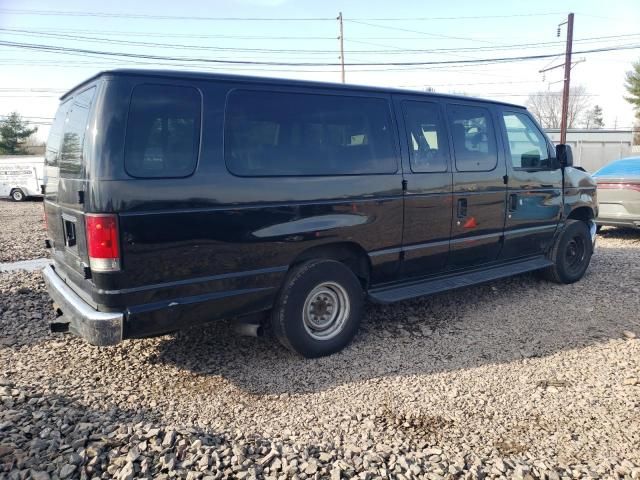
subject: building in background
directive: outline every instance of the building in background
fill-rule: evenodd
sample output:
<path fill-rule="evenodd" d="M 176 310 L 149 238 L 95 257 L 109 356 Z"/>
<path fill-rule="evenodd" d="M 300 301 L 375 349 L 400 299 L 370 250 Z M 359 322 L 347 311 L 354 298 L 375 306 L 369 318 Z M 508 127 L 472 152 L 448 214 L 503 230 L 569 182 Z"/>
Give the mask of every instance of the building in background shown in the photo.
<path fill-rule="evenodd" d="M 633 133 L 632 129 L 624 130 L 592 129 L 567 129 L 567 144 L 571 145 L 573 151 L 574 165 L 580 166 L 591 173 L 612 161 L 633 154 Z M 560 142 L 560 129 L 546 129 L 546 133 L 555 144 Z"/>

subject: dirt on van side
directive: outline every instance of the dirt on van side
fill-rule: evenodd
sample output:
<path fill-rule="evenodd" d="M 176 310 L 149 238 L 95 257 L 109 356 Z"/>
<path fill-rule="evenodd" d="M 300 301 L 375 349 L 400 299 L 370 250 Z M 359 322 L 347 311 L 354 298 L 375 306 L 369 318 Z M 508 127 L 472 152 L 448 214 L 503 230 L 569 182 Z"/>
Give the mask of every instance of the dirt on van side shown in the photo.
<path fill-rule="evenodd" d="M 395 305 L 369 306 L 359 335 L 348 349 L 327 358 L 306 360 L 286 351 L 273 339 L 234 336 L 227 321 L 159 338 L 127 341 L 115 347 L 96 348 L 71 335 L 49 334 L 46 326 L 52 315 L 40 273 L 0 273 L 0 477 L 14 478 L 121 478 L 187 479 L 310 478 L 428 478 L 640 478 L 640 231 L 604 229 L 587 276 L 576 284 L 559 286 L 527 275 Z"/>

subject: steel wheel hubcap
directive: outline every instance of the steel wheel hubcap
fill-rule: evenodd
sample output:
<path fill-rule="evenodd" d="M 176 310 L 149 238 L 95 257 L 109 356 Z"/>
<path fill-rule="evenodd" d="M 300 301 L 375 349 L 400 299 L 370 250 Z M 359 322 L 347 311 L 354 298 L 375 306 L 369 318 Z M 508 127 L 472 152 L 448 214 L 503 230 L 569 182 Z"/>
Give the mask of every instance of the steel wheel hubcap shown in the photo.
<path fill-rule="evenodd" d="M 331 282 L 324 282 L 317 286 L 308 294 L 303 307 L 303 321 L 305 329 L 313 338 L 320 340 L 326 340 L 334 337 L 340 333 L 344 327 L 350 311 L 350 304 L 348 296 L 345 289 L 337 283 Z"/>

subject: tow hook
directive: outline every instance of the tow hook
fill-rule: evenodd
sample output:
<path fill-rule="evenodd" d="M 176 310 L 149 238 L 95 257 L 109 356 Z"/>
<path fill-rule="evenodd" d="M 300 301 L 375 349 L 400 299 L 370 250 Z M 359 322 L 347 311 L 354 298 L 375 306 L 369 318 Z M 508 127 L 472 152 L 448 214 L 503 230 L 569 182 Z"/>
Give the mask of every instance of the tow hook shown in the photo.
<path fill-rule="evenodd" d="M 55 315 L 56 315 L 56 319 L 50 322 L 49 323 L 50 331 L 53 333 L 67 333 L 69 330 L 69 322 L 63 315 L 63 313 L 57 304 L 53 303 L 53 307 Z"/>

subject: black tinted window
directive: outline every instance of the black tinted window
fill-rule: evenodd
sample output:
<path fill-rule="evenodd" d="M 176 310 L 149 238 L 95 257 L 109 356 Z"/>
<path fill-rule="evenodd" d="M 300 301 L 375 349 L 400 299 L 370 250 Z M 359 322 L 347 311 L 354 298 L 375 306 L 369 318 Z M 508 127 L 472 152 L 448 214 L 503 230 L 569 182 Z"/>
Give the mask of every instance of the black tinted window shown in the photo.
<path fill-rule="evenodd" d="M 440 117 L 438 105 L 433 103 L 424 102 L 404 101 L 403 106 L 407 137 L 409 145 L 411 168 L 414 172 L 443 172 L 447 170 L 448 164 L 448 154 L 449 150 L 446 137 Z"/>
<path fill-rule="evenodd" d="M 155 178 L 162 177 L 183 177 L 192 174 L 196 166 L 199 147 L 201 107 L 201 96 L 196 88 L 161 85 L 140 85 L 135 88 L 132 97 L 127 126 L 125 152 L 125 168 L 130 175 L 137 177 Z"/>
<path fill-rule="evenodd" d="M 497 166 L 497 152 L 495 134 L 489 110 L 481 107 L 456 105 L 448 105 L 448 114 L 449 126 L 453 140 L 456 166 L 457 171 L 491 171 Z"/>
<path fill-rule="evenodd" d="M 503 114 L 509 149 L 512 164 L 514 168 L 529 169 L 545 169 L 550 167 L 550 159 L 546 139 L 528 116 L 524 114 L 507 112 Z"/>
<path fill-rule="evenodd" d="M 67 100 L 59 106 L 51 126 L 46 145 L 45 162 L 47 165 L 54 166 L 58 166 L 59 155 L 66 121 L 68 112 L 71 106 L 71 100 Z"/>
<path fill-rule="evenodd" d="M 62 143 L 60 147 L 59 160 L 60 173 L 70 175 L 78 175 L 82 170 L 83 147 L 85 135 L 88 127 L 88 122 L 91 105 L 96 88 L 92 87 L 76 96 L 72 99 L 71 105 L 65 120 L 63 130 Z"/>
<path fill-rule="evenodd" d="M 373 98 L 249 91 L 234 91 L 229 95 L 225 120 L 225 159 L 228 167 L 234 174 L 247 176 L 332 175 L 376 173 L 392 173 L 396 171 L 396 155 L 387 100 Z"/>

